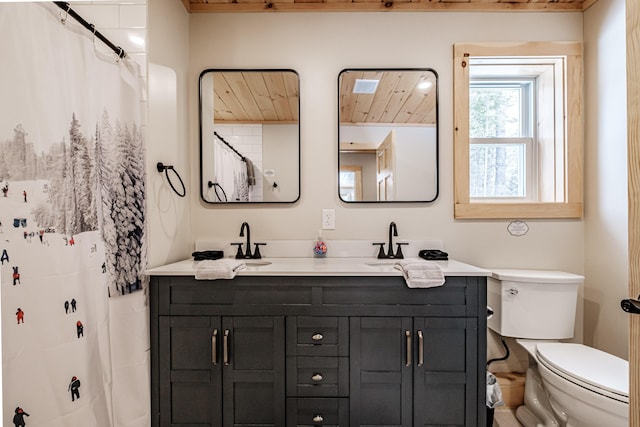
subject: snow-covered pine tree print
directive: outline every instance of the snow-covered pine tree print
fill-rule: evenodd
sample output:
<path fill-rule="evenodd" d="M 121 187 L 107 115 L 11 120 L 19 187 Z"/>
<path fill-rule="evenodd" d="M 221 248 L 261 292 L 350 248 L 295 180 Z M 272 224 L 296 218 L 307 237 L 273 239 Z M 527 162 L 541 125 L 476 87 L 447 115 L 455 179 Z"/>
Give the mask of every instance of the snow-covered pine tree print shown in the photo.
<path fill-rule="evenodd" d="M 4 168 L 6 181 L 43 179 L 47 181 L 48 203 L 39 205 L 32 211 L 39 228 L 53 228 L 64 236 L 73 236 L 84 232 L 99 230 L 105 246 L 105 266 L 111 295 L 115 293 L 122 294 L 143 288 L 145 277 L 143 272 L 146 257 L 145 236 L 145 211 L 144 152 L 142 135 L 137 125 L 129 127 L 111 123 L 108 112 L 104 111 L 101 121 L 96 126 L 95 134 L 89 139 L 85 136 L 80 122 L 73 113 L 69 126 L 69 144 L 64 140 L 50 146 L 48 152 L 37 155 L 30 144 L 25 143 L 26 130 L 20 125 L 15 126 L 13 140 L 4 144 L 0 153 L 0 168 Z"/>

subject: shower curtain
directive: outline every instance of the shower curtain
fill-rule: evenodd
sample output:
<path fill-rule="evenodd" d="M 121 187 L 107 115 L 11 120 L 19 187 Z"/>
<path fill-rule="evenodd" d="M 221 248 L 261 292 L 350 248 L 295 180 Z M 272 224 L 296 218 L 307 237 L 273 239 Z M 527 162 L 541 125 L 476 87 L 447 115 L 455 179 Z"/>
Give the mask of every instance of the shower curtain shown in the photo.
<path fill-rule="evenodd" d="M 214 141 L 214 161 L 215 179 L 219 186 L 224 190 L 227 200 L 219 200 L 232 202 L 237 201 L 250 201 L 249 192 L 249 188 L 246 163 L 234 152 L 228 147 L 219 141 Z"/>
<path fill-rule="evenodd" d="M 139 74 L 127 60 L 121 60 L 55 5 L 43 3 L 0 3 L 0 189 L 0 279 L 2 322 L 3 413 L 2 426 L 148 426 L 148 335 L 144 288 L 145 248 L 145 193 Z"/>

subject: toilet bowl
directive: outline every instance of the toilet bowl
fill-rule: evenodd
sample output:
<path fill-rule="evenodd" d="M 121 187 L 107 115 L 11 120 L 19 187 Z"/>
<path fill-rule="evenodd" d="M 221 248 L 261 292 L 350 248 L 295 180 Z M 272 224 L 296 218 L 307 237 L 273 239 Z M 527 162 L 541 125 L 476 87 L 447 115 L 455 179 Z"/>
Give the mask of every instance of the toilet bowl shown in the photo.
<path fill-rule="evenodd" d="M 564 343 L 559 340 L 573 337 L 575 311 L 579 285 L 584 277 L 562 272 L 529 270 L 493 270 L 488 282 L 488 305 L 494 309 L 494 316 L 488 320 L 488 327 L 501 335 L 516 338 L 516 342 L 527 350 L 533 362 L 527 373 L 525 392 L 525 405 L 517 409 L 516 416 L 524 426 L 613 427 L 628 425 L 628 361 L 582 344 Z"/>

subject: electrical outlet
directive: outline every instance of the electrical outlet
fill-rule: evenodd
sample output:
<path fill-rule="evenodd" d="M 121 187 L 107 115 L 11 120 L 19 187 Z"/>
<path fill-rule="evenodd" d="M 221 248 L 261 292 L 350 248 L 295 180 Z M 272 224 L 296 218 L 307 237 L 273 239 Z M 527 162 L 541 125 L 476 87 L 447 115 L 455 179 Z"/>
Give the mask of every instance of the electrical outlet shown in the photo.
<path fill-rule="evenodd" d="M 322 229 L 329 230 L 335 230 L 335 210 L 333 209 L 323 209 L 322 212 Z"/>

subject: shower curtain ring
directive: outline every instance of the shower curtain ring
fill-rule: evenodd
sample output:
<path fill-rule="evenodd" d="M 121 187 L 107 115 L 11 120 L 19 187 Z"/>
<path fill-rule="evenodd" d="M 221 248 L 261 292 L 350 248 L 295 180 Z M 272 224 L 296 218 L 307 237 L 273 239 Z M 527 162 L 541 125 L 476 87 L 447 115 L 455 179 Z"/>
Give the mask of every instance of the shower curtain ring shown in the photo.
<path fill-rule="evenodd" d="M 92 32 L 93 36 L 92 40 L 94 48 L 94 51 L 96 51 L 95 41 L 96 39 L 96 32 L 97 30 L 94 24 L 89 24 L 90 28 Z"/>
<path fill-rule="evenodd" d="M 70 6 L 68 3 L 67 6 L 64 17 L 59 19 L 63 25 L 65 25 L 68 18 L 70 7 Z"/>

